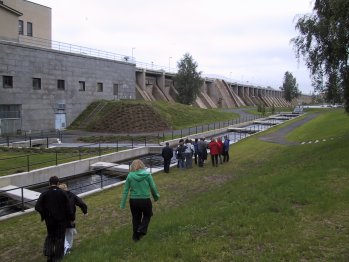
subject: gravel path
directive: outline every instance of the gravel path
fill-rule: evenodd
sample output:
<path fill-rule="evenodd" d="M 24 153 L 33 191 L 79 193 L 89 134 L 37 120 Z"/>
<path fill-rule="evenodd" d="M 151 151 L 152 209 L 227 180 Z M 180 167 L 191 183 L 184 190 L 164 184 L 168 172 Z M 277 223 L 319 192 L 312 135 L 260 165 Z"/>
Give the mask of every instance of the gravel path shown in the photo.
<path fill-rule="evenodd" d="M 259 138 L 260 140 L 268 142 L 281 144 L 286 145 L 292 145 L 299 144 L 299 142 L 292 142 L 288 141 L 285 139 L 286 135 L 292 131 L 296 128 L 302 125 L 315 118 L 318 115 L 315 113 L 311 113 L 313 114 L 309 114 L 304 118 L 291 124 L 284 127 L 275 132 L 266 135 Z"/>

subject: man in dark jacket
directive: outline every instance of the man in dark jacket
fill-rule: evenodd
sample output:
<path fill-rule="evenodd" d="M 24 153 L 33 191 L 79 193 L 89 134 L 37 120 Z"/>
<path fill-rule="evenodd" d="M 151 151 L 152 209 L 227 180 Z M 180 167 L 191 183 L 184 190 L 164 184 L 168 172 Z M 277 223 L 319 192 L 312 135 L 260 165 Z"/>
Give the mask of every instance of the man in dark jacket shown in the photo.
<path fill-rule="evenodd" d="M 185 151 L 187 147 L 184 144 L 184 140 L 180 138 L 179 143 L 176 149 L 176 157 L 178 161 L 177 163 L 177 167 L 183 169 L 185 168 Z"/>
<path fill-rule="evenodd" d="M 46 225 L 47 229 L 47 236 L 45 240 L 44 249 L 44 255 L 48 257 L 48 261 L 56 261 L 62 259 L 64 254 L 64 247 L 65 233 L 67 221 L 74 221 L 74 217 L 72 209 L 70 208 L 69 201 L 67 194 L 62 190 L 58 187 L 59 181 L 58 176 L 52 176 L 49 180 L 49 186 L 48 190 L 42 193 L 37 201 L 35 206 L 35 210 L 39 212 L 41 216 L 41 221 L 45 220 Z"/>
<path fill-rule="evenodd" d="M 173 156 L 173 149 L 169 147 L 169 143 L 167 142 L 166 141 L 166 145 L 162 150 L 162 156 L 164 159 L 164 171 L 165 173 L 169 173 L 169 171 L 171 160 Z"/>
<path fill-rule="evenodd" d="M 77 232 L 75 228 L 76 208 L 77 205 L 80 208 L 84 215 L 87 215 L 87 206 L 80 197 L 79 197 L 72 192 L 68 190 L 68 188 L 66 184 L 63 183 L 59 185 L 59 189 L 60 188 L 65 191 L 68 197 L 69 201 L 70 208 L 72 209 L 74 216 L 74 220 L 72 221 L 67 221 L 67 226 L 65 234 L 64 253 L 65 254 L 70 253 L 71 250 L 73 245 L 73 241 L 74 235 L 78 233 Z"/>
<path fill-rule="evenodd" d="M 205 138 L 201 138 L 198 142 L 198 161 L 199 167 L 203 167 L 204 166 L 204 162 L 207 158 L 207 144 L 205 140 Z"/>

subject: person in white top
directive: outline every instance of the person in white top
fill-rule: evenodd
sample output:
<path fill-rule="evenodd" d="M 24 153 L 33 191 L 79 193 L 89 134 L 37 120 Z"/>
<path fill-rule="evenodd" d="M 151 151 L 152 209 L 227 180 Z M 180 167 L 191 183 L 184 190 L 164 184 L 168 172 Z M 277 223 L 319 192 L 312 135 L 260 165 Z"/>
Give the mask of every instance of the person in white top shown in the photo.
<path fill-rule="evenodd" d="M 192 168 L 192 161 L 193 155 L 195 151 L 194 145 L 190 142 L 192 141 L 188 139 L 186 139 L 185 144 L 186 148 L 184 153 L 185 155 L 185 160 L 186 168 Z"/>

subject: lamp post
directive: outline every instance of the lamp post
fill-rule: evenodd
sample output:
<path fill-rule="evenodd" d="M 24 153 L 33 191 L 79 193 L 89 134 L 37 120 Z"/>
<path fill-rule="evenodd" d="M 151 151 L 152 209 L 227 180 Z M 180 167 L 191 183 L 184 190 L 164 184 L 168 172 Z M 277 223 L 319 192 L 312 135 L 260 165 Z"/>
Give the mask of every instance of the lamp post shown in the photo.
<path fill-rule="evenodd" d="M 137 48 L 133 47 L 132 47 L 132 62 L 134 62 L 134 50 Z"/>
<path fill-rule="evenodd" d="M 171 61 L 172 57 L 169 57 L 169 73 L 171 70 Z"/>

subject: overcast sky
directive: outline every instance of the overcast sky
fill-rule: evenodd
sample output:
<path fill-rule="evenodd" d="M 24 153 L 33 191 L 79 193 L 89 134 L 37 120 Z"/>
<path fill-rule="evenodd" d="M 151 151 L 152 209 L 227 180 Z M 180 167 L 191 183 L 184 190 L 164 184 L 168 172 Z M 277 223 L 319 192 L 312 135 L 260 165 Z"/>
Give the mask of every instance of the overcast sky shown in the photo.
<path fill-rule="evenodd" d="M 265 87 L 270 86 L 277 89 L 282 85 L 285 72 L 290 71 L 296 79 L 300 90 L 307 95 L 312 89 L 309 73 L 302 60 L 298 64 L 290 39 L 298 35 L 295 29 L 295 17 L 311 12 L 313 5 L 312 0 L 146 0 L 30 0 L 52 8 L 52 34 L 53 40 L 107 51 L 128 56 L 133 56 L 137 61 L 174 68 L 186 52 L 190 53 L 198 64 L 198 69 L 204 74 L 222 76 L 241 83 L 249 83 Z"/>

